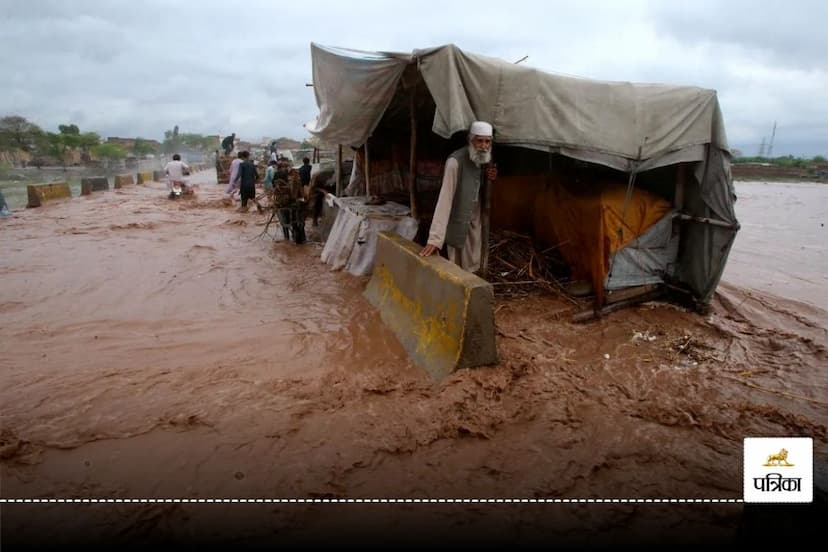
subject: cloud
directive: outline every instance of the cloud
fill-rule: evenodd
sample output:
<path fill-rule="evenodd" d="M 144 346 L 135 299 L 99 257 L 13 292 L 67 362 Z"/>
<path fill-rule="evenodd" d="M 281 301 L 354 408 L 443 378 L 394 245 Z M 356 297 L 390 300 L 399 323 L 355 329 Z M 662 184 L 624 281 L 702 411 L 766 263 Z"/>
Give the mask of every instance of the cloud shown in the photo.
<path fill-rule="evenodd" d="M 665 33 L 674 37 L 684 44 L 708 43 L 719 46 L 737 47 L 746 57 L 771 66 L 808 70 L 828 68 L 828 33 L 824 32 L 824 23 L 828 18 L 828 4 L 820 0 L 792 2 L 777 0 L 765 0 L 761 2 L 742 0 L 730 0 L 726 3 L 707 1 L 688 3 L 668 3 L 656 4 L 652 13 L 655 24 Z"/>
<path fill-rule="evenodd" d="M 305 86 L 311 79 L 310 42 L 367 50 L 402 51 L 453 43 L 467 50 L 512 61 L 529 55 L 526 64 L 552 72 L 598 79 L 695 85 L 718 90 L 731 145 L 749 152 L 768 136 L 774 120 L 778 122 L 775 153 L 828 154 L 828 101 L 827 34 L 820 28 L 828 14 L 821 2 L 725 3 L 702 2 L 592 1 L 572 3 L 560 1 L 458 2 L 318 2 L 313 5 L 256 0 L 237 5 L 211 0 L 186 2 L 99 0 L 4 2 L 0 2 L 0 115 L 17 113 L 50 130 L 70 121 L 101 134 L 162 139 L 164 131 L 178 124 L 182 131 L 224 135 L 234 131 L 242 138 L 255 140 L 265 136 L 305 136 L 302 124 L 318 114 L 312 89 Z"/>

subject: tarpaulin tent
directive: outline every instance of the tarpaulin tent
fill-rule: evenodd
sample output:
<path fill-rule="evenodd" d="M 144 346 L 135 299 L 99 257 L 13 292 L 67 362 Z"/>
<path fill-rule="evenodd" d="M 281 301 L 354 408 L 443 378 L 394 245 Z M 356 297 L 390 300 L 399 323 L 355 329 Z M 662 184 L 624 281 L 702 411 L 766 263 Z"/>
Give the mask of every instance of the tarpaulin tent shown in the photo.
<path fill-rule="evenodd" d="M 709 302 L 717 285 L 739 226 L 734 211 L 735 194 L 730 173 L 730 155 L 716 92 L 696 87 L 597 81 L 550 74 L 536 69 L 462 51 L 453 45 L 402 53 L 364 52 L 311 44 L 314 87 L 320 114 L 306 129 L 328 142 L 358 147 L 382 133 L 383 123 L 398 111 L 397 124 L 406 120 L 406 105 L 416 103 L 415 94 L 426 95 L 434 112 L 429 125 L 433 134 L 446 139 L 467 130 L 471 122 L 482 119 L 494 124 L 496 146 L 512 146 L 559 155 L 628 173 L 622 211 L 625 217 L 630 201 L 639 201 L 634 177 L 661 167 L 674 166 L 686 169 L 672 173 L 666 183 L 671 209 L 660 208 L 660 218 L 612 247 L 603 248 L 609 270 L 602 274 L 605 289 L 665 280 L 684 285 L 701 305 Z M 609 192 L 593 190 L 595 196 L 607 198 Z M 575 196 L 558 194 L 561 201 Z M 580 247 L 599 247 L 585 242 Z"/>

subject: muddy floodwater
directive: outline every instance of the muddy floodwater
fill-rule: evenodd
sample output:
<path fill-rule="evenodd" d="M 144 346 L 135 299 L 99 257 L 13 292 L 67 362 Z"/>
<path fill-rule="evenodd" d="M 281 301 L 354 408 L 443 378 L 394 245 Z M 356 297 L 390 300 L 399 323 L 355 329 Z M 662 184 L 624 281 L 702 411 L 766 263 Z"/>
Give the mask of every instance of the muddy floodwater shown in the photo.
<path fill-rule="evenodd" d="M 22 211 L 0 221 L 0 467 L 2 498 L 705 498 L 725 500 L 707 504 L 566 504 L 270 503 L 2 504 L 4 543 L 61 543 L 85 538 L 113 542 L 185 541 L 195 538 L 240 546 L 287 541 L 303 542 L 321 534 L 405 535 L 410 543 L 429 536 L 508 543 L 541 537 L 558 543 L 683 542 L 729 541 L 770 530 L 740 502 L 742 495 L 742 439 L 747 436 L 811 436 L 818 482 L 828 470 L 828 254 L 828 185 L 737 183 L 737 214 L 742 225 L 710 315 L 702 316 L 668 303 L 650 302 L 587 324 L 571 324 L 573 304 L 552 294 L 496 299 L 499 366 L 460 371 L 435 383 L 408 356 L 362 295 L 367 279 L 330 271 L 319 259 L 322 246 L 261 239 L 265 216 L 224 206 L 213 173 L 194 175 L 202 185 L 195 200 L 168 201 L 162 184 L 126 188 Z"/>
<path fill-rule="evenodd" d="M 786 183 L 736 182 L 737 195 L 736 212 L 741 224 L 741 230 L 738 235 L 724 274 L 724 279 L 733 284 L 800 301 L 828 310 L 828 185 L 813 183 Z"/>

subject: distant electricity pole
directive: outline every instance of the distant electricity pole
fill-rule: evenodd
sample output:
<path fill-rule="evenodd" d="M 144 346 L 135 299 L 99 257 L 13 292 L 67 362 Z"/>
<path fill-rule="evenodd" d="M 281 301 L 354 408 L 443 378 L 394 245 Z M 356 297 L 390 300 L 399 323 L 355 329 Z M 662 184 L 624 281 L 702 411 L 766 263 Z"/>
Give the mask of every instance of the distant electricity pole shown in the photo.
<path fill-rule="evenodd" d="M 773 144 L 777 125 L 776 121 L 774 121 L 772 133 L 767 149 L 767 157 L 770 158 L 772 154 Z"/>
<path fill-rule="evenodd" d="M 764 157 L 765 155 L 765 138 L 763 135 L 761 143 L 759 148 L 758 157 Z"/>

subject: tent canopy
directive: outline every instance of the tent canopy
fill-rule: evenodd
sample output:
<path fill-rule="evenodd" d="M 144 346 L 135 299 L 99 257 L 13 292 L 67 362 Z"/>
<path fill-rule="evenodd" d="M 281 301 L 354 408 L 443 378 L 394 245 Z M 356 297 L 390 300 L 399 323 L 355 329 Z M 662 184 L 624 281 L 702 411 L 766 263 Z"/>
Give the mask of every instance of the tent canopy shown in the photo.
<path fill-rule="evenodd" d="M 416 64 L 437 106 L 432 131 L 446 139 L 458 131 L 466 131 L 473 120 L 487 120 L 495 126 L 497 143 L 576 149 L 632 160 L 645 160 L 692 146 L 708 144 L 727 151 L 727 141 L 715 91 L 695 87 L 596 81 L 556 75 L 497 59 L 465 52 L 453 45 L 415 51 L 411 54 L 361 52 L 311 44 L 315 92 L 320 111 L 319 117 L 305 128 L 328 142 L 359 146 L 371 135 L 395 93 L 407 65 Z"/>
<path fill-rule="evenodd" d="M 552 152 L 631 173 L 679 163 L 694 163 L 693 175 L 683 193 L 682 214 L 695 218 L 682 231 L 682 242 L 675 276 L 686 283 L 702 303 L 708 303 L 719 281 L 738 226 L 734 210 L 735 195 L 730 174 L 730 154 L 716 91 L 696 87 L 597 81 L 550 74 L 537 69 L 463 51 L 452 45 L 414 51 L 410 54 L 357 51 L 311 44 L 314 85 L 320 115 L 305 128 L 330 143 L 360 146 L 371 137 L 397 94 L 412 84 L 405 81 L 413 71 L 424 82 L 435 107 L 432 132 L 446 139 L 466 130 L 474 120 L 486 120 L 495 127 L 495 143 Z M 699 219 L 714 219 L 713 225 Z"/>

